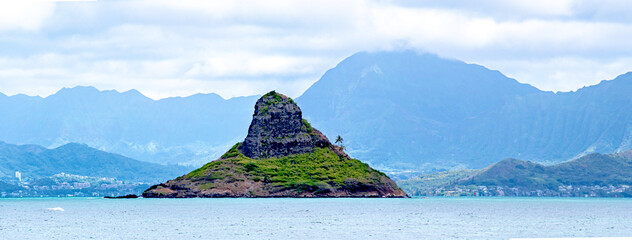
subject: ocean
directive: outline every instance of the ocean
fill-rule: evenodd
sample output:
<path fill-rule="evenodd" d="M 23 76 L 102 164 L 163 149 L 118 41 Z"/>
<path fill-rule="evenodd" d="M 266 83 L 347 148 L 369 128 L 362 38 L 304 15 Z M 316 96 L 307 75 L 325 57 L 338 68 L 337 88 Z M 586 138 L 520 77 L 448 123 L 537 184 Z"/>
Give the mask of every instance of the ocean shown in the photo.
<path fill-rule="evenodd" d="M 581 237 L 632 237 L 632 199 L 558 198 L 447 198 L 429 198 L 387 199 L 125 199 L 81 198 L 40 198 L 0 199 L 0 239 L 346 239 L 502 239 L 536 237 L 542 238 Z"/>

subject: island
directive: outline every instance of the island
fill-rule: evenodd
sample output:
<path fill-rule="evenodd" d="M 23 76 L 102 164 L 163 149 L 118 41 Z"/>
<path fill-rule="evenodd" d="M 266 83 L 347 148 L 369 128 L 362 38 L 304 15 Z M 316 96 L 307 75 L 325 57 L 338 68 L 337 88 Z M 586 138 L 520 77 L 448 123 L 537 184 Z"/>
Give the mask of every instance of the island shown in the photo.
<path fill-rule="evenodd" d="M 396 183 L 383 173 L 358 160 L 352 158 L 344 152 L 344 147 L 332 144 L 325 135 L 310 125 L 308 121 L 302 118 L 302 111 L 292 99 L 284 95 L 271 91 L 256 101 L 253 118 L 244 141 L 236 144 L 221 157 L 185 175 L 151 187 L 142 193 L 144 198 L 192 198 L 237 197 L 299 197 L 303 198 L 328 197 L 407 197 L 406 193 L 398 187 Z"/>

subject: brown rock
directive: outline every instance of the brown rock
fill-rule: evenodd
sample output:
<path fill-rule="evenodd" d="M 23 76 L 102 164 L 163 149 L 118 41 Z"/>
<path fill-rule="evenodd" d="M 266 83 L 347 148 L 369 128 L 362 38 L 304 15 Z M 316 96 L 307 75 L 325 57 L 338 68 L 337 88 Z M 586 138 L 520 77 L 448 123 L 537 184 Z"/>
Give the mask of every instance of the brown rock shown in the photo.
<path fill-rule="evenodd" d="M 273 91 L 260 98 L 256 103 L 252 121 L 246 138 L 241 146 L 240 151 L 248 157 L 255 159 L 284 156 L 312 152 L 315 147 L 326 147 L 331 145 L 326 137 L 321 133 L 310 126 L 307 122 L 302 119 L 302 113 L 299 107 L 295 104 L 293 100 L 284 95 L 277 93 Z"/>

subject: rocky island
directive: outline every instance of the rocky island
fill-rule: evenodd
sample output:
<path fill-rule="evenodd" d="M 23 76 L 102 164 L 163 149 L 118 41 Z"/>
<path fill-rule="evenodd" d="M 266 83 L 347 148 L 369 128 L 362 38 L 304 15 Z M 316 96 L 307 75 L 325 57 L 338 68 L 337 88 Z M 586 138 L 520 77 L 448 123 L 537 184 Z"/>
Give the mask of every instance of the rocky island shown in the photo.
<path fill-rule="evenodd" d="M 342 147 L 334 145 L 319 131 L 312 127 L 302 116 L 301 110 L 292 99 L 273 91 L 261 97 L 256 103 L 252 121 L 244 141 L 235 145 L 217 160 L 208 163 L 184 176 L 151 187 L 143 193 L 143 197 L 150 198 L 232 197 L 407 197 L 406 193 L 401 189 L 388 176 L 360 161 L 349 157 Z"/>

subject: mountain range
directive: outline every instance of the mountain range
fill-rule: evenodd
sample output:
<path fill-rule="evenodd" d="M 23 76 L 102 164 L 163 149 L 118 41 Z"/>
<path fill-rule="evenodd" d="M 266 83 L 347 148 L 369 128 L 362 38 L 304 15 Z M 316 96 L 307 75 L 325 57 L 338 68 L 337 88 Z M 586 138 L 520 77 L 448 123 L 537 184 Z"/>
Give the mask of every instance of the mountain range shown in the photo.
<path fill-rule="evenodd" d="M 24 144 L 35 144 L 53 148 L 74 142 L 83 143 L 100 150 L 121 154 L 135 159 L 163 164 L 171 164 L 200 165 L 216 158 L 218 154 L 229 148 L 231 143 L 245 135 L 246 131 L 242 130 L 248 126 L 252 105 L 256 101 L 257 97 L 241 97 L 225 100 L 215 94 L 197 94 L 185 98 L 177 97 L 163 99 L 156 101 L 146 97 L 135 90 L 120 93 L 116 91 L 100 91 L 93 87 L 65 88 L 46 98 L 17 95 L 8 97 L 0 94 L 0 140 L 11 143 Z"/>
<path fill-rule="evenodd" d="M 595 152 L 620 152 L 632 148 L 632 86 L 632 74 L 628 73 L 611 80 L 570 92 L 549 92 L 540 90 L 482 66 L 411 51 L 363 52 L 352 55 L 328 71 L 296 100 L 302 108 L 304 117 L 327 136 L 343 136 L 348 154 L 389 173 L 401 171 L 434 171 L 465 168 L 481 168 L 505 158 L 516 158 L 545 163 L 557 163 Z M 0 97 L 0 140 L 22 144 L 37 144 L 49 147 L 57 147 L 69 142 L 80 142 L 95 148 L 155 163 L 186 164 L 198 166 L 217 158 L 234 143 L 244 138 L 257 96 L 224 99 L 214 94 L 199 94 L 191 96 L 152 100 L 133 90 L 127 92 L 101 91 L 91 87 L 78 87 L 62 90 L 46 98 L 19 95 Z"/>
<path fill-rule="evenodd" d="M 139 161 L 116 154 L 104 152 L 87 146 L 83 144 L 69 143 L 54 149 L 48 149 L 38 145 L 16 145 L 0 142 L 0 179 L 14 178 L 16 172 L 21 172 L 22 178 L 34 180 L 62 173 L 84 176 L 115 178 L 119 180 L 152 183 L 162 181 L 182 174 L 191 169 L 181 166 L 168 166 Z"/>

